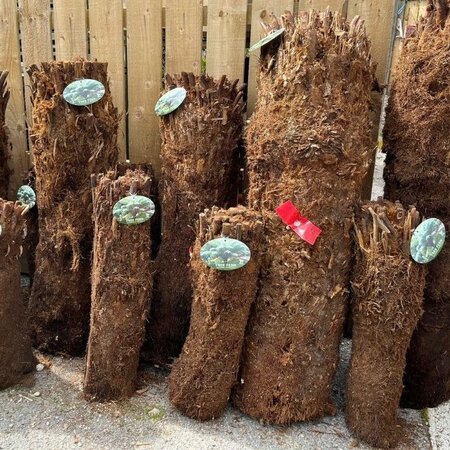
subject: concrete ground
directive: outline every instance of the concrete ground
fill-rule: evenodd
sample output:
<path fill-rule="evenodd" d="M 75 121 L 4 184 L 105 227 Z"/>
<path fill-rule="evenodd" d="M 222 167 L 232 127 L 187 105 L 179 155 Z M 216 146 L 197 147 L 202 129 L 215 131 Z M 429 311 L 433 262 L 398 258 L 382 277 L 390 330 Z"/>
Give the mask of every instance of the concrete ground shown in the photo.
<path fill-rule="evenodd" d="M 31 375 L 19 386 L 0 392 L 0 450 L 42 449 L 49 450 L 82 449 L 91 450 L 151 449 L 166 450 L 288 450 L 369 449 L 351 436 L 346 428 L 343 411 L 345 378 L 350 352 L 351 342 L 345 341 L 342 346 L 341 366 L 335 382 L 334 390 L 335 400 L 339 407 L 337 415 L 313 423 L 297 424 L 286 428 L 261 425 L 230 406 L 224 417 L 212 422 L 200 423 L 184 417 L 170 406 L 166 391 L 167 385 L 165 373 L 154 368 L 145 368 L 140 375 L 140 386 L 134 397 L 128 401 L 105 404 L 88 404 L 82 397 L 83 358 L 73 359 L 54 358 L 40 360 L 47 366 L 41 371 Z M 398 448 L 402 450 L 441 450 L 450 449 L 449 430 L 450 404 L 429 413 L 407 410 L 400 410 L 400 416 L 404 421 L 402 442 Z"/>

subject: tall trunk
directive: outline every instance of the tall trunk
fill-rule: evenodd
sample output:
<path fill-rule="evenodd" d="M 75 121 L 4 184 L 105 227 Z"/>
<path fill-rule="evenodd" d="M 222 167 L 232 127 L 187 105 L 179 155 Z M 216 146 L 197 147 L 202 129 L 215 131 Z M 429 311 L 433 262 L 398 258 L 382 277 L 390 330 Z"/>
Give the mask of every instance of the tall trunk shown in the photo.
<path fill-rule="evenodd" d="M 115 203 L 129 194 L 131 189 L 138 195 L 151 196 L 151 178 L 142 170 L 129 170 L 122 176 L 117 177 L 117 173 L 113 172 L 93 178 L 96 185 L 93 189 L 94 205 L 93 215 L 95 224 L 92 279 L 92 294 L 91 321 L 84 386 L 84 395 L 88 400 L 103 401 L 117 400 L 132 396 L 135 390 L 140 351 L 145 335 L 145 327 L 153 281 L 151 254 L 151 221 L 130 226 L 117 223 L 112 213 Z"/>
<path fill-rule="evenodd" d="M 84 352 L 88 333 L 90 302 L 90 272 L 93 232 L 92 215 L 92 201 L 89 178 L 92 173 L 104 173 L 116 165 L 118 153 L 117 144 L 118 113 L 112 102 L 107 76 L 107 64 L 81 61 L 73 62 L 57 62 L 45 63 L 39 68 L 33 65 L 28 71 L 31 81 L 33 108 L 33 124 L 31 135 L 36 174 L 37 202 L 39 206 L 39 242 L 36 252 L 36 269 L 30 303 L 30 316 L 33 339 L 39 349 L 53 353 L 57 352 L 78 355 Z M 102 82 L 106 89 L 103 99 L 88 107 L 72 106 L 65 102 L 62 95 L 64 88 L 77 78 L 91 78 Z"/>
<path fill-rule="evenodd" d="M 180 357 L 174 364 L 169 381 L 169 396 L 173 405 L 190 417 L 202 420 L 217 418 L 222 414 L 227 405 L 231 390 L 236 380 L 245 332 L 251 306 L 256 295 L 264 245 L 263 223 L 259 214 L 242 207 L 223 210 L 206 211 L 201 215 L 191 264 L 194 290 L 190 329 Z M 221 237 L 222 234 L 242 241 L 248 245 L 251 251 L 251 259 L 246 266 L 238 270 L 225 272 L 209 268 L 200 260 L 200 248 L 208 241 Z"/>
<path fill-rule="evenodd" d="M 249 174 L 249 206 L 261 210 L 264 217 L 269 217 L 280 204 L 291 200 L 302 214 L 323 230 L 315 246 L 310 246 L 276 220 L 267 222 L 269 267 L 261 282 L 261 287 L 249 325 L 240 376 L 242 382 L 236 390 L 234 400 L 240 409 L 261 421 L 278 424 L 314 419 L 334 411 L 331 395 L 331 384 L 336 371 L 339 355 L 339 344 L 348 303 L 351 250 L 350 226 L 354 203 L 359 197 L 372 154 L 369 112 L 374 69 L 370 55 L 370 44 L 361 21 L 357 18 L 350 25 L 338 14 L 314 12 L 293 22 L 286 17 L 284 43 L 272 58 L 264 58 L 259 81 L 259 95 L 255 111 L 247 131 Z"/>
<path fill-rule="evenodd" d="M 348 376 L 347 395 L 347 424 L 357 437 L 376 447 L 388 448 L 397 445 L 401 430 L 397 416 L 403 385 L 403 375 L 406 364 L 406 355 L 413 332 L 422 314 L 423 293 L 425 286 L 425 267 L 413 262 L 410 256 L 409 247 L 412 231 L 419 223 L 421 217 L 414 209 L 407 211 L 398 203 L 376 202 L 363 205 L 358 211 L 355 226 L 356 240 L 358 244 L 352 284 L 353 327 L 352 354 Z"/>
<path fill-rule="evenodd" d="M 152 360 L 158 362 L 169 362 L 171 358 L 179 355 L 188 330 L 192 293 L 189 271 L 189 249 L 195 242 L 195 221 L 199 212 L 213 205 L 223 207 L 236 204 L 238 171 L 237 162 L 237 143 L 241 136 L 243 122 L 242 115 L 243 105 L 241 88 L 237 88 L 237 80 L 231 84 L 224 76 L 218 81 L 206 76 L 196 77 L 192 74 L 183 73 L 181 77 L 167 78 L 168 88 L 183 87 L 187 90 L 187 98 L 175 112 L 161 119 L 160 126 L 162 137 L 162 171 L 160 189 L 163 208 L 162 241 L 157 263 L 156 291 L 150 320 L 148 349 Z"/>
<path fill-rule="evenodd" d="M 429 1 L 427 17 L 421 22 L 418 33 L 406 41 L 401 57 L 397 65 L 386 116 L 385 141 L 387 152 L 387 164 L 385 172 L 387 198 L 400 201 L 406 205 L 416 205 L 425 217 L 436 217 L 443 221 L 448 232 L 450 228 L 450 149 L 448 135 L 448 125 L 450 121 L 450 69 L 448 63 L 450 32 L 449 4 L 444 0 Z M 429 265 L 425 298 L 424 314 L 414 335 L 407 358 L 404 399 L 406 405 L 418 408 L 433 407 L 450 399 L 450 251 L 447 246 L 437 260 Z"/>
<path fill-rule="evenodd" d="M 0 287 L 2 294 L 0 298 L 0 359 L 2 363 L 0 367 L 0 390 L 19 382 L 24 373 L 32 370 L 35 363 L 31 347 L 31 341 L 28 335 L 26 312 L 21 287 L 20 257 L 22 253 L 22 246 L 24 235 L 26 231 L 24 214 L 22 215 L 24 208 L 0 199 Z"/>

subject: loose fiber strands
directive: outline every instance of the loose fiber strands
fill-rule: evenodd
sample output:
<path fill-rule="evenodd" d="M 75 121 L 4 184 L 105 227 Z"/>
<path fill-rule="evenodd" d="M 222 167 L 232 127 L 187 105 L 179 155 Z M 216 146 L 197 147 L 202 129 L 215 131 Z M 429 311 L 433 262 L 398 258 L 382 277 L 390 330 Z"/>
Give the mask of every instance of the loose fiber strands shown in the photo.
<path fill-rule="evenodd" d="M 387 154 L 385 175 L 386 181 L 386 197 L 399 200 L 404 204 L 414 204 L 427 217 L 437 217 L 443 221 L 448 232 L 450 228 L 450 146 L 448 136 L 448 124 L 450 120 L 450 9 L 448 1 L 429 1 L 426 17 L 421 22 L 417 33 L 406 41 L 393 78 L 393 84 L 386 115 L 385 142 Z M 418 408 L 434 407 L 450 398 L 450 250 L 447 244 L 440 256 L 428 266 L 427 285 L 425 295 L 424 314 L 413 337 L 407 359 L 404 400 L 407 406 Z"/>
<path fill-rule="evenodd" d="M 0 389 L 4 389 L 20 381 L 24 373 L 32 371 L 35 363 L 27 328 L 27 321 L 24 302 L 21 287 L 21 270 L 20 259 L 23 250 L 22 245 L 24 236 L 26 233 L 25 218 L 23 214 L 24 208 L 13 203 L 0 200 L 0 288 L 2 293 L 0 297 L 0 356 L 2 363 L 0 367 Z"/>
<path fill-rule="evenodd" d="M 397 416 L 403 385 L 403 375 L 406 364 L 406 354 L 414 330 L 422 314 L 423 293 L 425 286 L 425 268 L 412 260 L 410 256 L 410 242 L 412 231 L 420 222 L 420 217 L 415 208 L 406 211 L 399 203 L 395 204 L 385 201 L 367 203 L 358 208 L 354 229 L 357 245 L 352 287 L 353 328 L 352 355 L 348 376 L 346 417 L 349 428 L 359 438 L 376 447 L 386 448 L 397 445 L 402 432 Z"/>
<path fill-rule="evenodd" d="M 88 179 L 92 173 L 105 173 L 116 164 L 118 155 L 117 142 L 118 114 L 112 103 L 107 76 L 107 64 L 79 60 L 75 62 L 58 62 L 44 63 L 41 67 L 31 66 L 28 71 L 31 81 L 33 108 L 33 124 L 31 135 L 36 174 L 37 203 L 39 208 L 39 242 L 36 252 L 36 269 L 30 303 L 30 316 L 33 339 L 38 348 L 52 353 L 59 352 L 74 355 L 84 353 L 88 333 L 90 302 L 90 268 L 93 233 L 91 192 Z M 106 90 L 104 97 L 98 102 L 88 107 L 78 107 L 67 104 L 62 97 L 63 90 L 70 83 L 79 78 L 91 78 L 102 82 Z"/>
<path fill-rule="evenodd" d="M 113 208 L 117 201 L 129 195 L 131 191 L 138 195 L 151 196 L 151 178 L 142 170 L 130 170 L 120 177 L 115 171 L 105 175 L 93 176 L 94 219 L 95 223 L 92 277 L 92 291 L 91 322 L 83 391 L 86 399 L 94 401 L 105 401 L 118 400 L 129 397 L 135 392 L 140 350 L 145 336 L 145 327 L 153 281 L 151 254 L 151 222 L 130 226 L 117 223 L 112 214 Z"/>
<path fill-rule="evenodd" d="M 166 77 L 167 88 L 184 87 L 187 91 L 187 98 L 175 112 L 161 118 L 160 127 L 162 138 L 162 172 L 160 185 L 161 201 L 163 207 L 162 242 L 157 262 L 157 286 L 149 325 L 150 335 L 149 341 L 150 359 L 165 364 L 180 353 L 188 328 L 192 291 L 189 273 L 189 249 L 195 242 L 195 222 L 199 212 L 213 205 L 224 207 L 236 204 L 238 171 L 236 148 L 242 132 L 243 90 L 237 87 L 238 80 L 231 82 L 224 76 L 218 81 L 206 75 L 198 77 L 184 73 L 179 77 Z"/>
<path fill-rule="evenodd" d="M 10 171 L 9 171 L 7 162 L 9 158 L 10 148 L 5 121 L 6 110 L 8 102 L 10 96 L 10 92 L 7 86 L 7 79 L 8 71 L 0 71 L 0 198 L 8 198 L 8 188 Z"/>
<path fill-rule="evenodd" d="M 189 333 L 180 356 L 175 362 L 169 380 L 169 395 L 171 403 L 185 415 L 200 420 L 209 420 L 221 416 L 228 403 L 232 387 L 236 380 L 245 331 L 251 307 L 256 295 L 264 245 L 264 232 L 260 214 L 241 207 L 224 210 L 207 210 L 200 217 L 191 265 L 194 293 Z M 243 268 L 228 272 L 217 271 L 206 266 L 200 258 L 200 248 L 211 239 L 219 238 L 222 234 L 240 240 L 249 246 L 252 254 L 251 260 Z"/>
<path fill-rule="evenodd" d="M 306 19 L 285 18 L 285 41 L 271 60 L 267 56 L 263 61 L 259 82 L 259 95 L 255 111 L 247 131 L 249 178 L 249 205 L 267 217 L 282 203 L 291 199 L 300 212 L 324 231 L 314 246 L 305 243 L 278 220 L 269 220 L 266 228 L 269 251 L 268 268 L 261 281 L 261 287 L 248 328 L 240 375 L 241 382 L 234 394 L 234 402 L 244 412 L 264 422 L 286 424 L 296 421 L 312 420 L 335 411 L 331 399 L 331 383 L 336 370 L 339 354 L 339 343 L 347 308 L 350 277 L 351 243 L 350 230 L 354 204 L 359 197 L 371 156 L 370 96 L 374 70 L 369 51 L 370 45 L 361 21 L 355 19 L 350 25 L 338 14 L 312 12 Z"/>

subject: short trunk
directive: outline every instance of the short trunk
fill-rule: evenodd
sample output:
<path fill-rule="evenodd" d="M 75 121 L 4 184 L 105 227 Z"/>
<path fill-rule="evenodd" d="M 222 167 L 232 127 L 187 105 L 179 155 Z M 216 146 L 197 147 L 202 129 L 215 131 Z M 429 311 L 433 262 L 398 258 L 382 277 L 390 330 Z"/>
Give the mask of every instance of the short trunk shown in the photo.
<path fill-rule="evenodd" d="M 141 170 L 126 171 L 124 176 L 117 177 L 115 171 L 98 177 L 93 188 L 95 225 L 92 279 L 92 294 L 91 321 L 84 386 L 84 394 L 87 399 L 93 401 L 106 401 L 123 399 L 131 396 L 135 390 L 140 351 L 145 334 L 145 327 L 153 281 L 151 254 L 151 222 L 130 226 L 117 223 L 112 214 L 113 207 L 117 201 L 129 195 L 131 188 L 138 195 L 151 196 L 151 178 Z"/>
<path fill-rule="evenodd" d="M 366 204 L 359 209 L 356 218 L 355 231 L 358 247 L 352 285 L 353 327 L 352 354 L 348 376 L 347 395 L 347 423 L 349 428 L 357 437 L 374 446 L 385 448 L 397 445 L 401 430 L 397 416 L 403 385 L 403 375 L 406 364 L 406 354 L 414 330 L 422 314 L 423 293 L 425 286 L 425 268 L 412 261 L 409 252 L 410 230 L 419 224 L 420 216 L 415 210 L 405 211 L 399 203 L 380 202 Z"/>
<path fill-rule="evenodd" d="M 207 420 L 220 417 L 227 405 L 232 387 L 236 380 L 245 332 L 251 306 L 256 296 L 263 244 L 263 225 L 260 215 L 245 208 L 239 207 L 226 210 L 215 210 L 201 215 L 199 228 L 191 265 L 192 269 L 194 295 L 189 333 L 181 354 L 174 364 L 169 381 L 169 395 L 171 403 L 186 415 L 199 420 Z M 222 233 L 232 238 L 237 237 L 249 246 L 252 256 L 250 262 L 242 268 L 234 271 L 223 272 L 207 267 L 200 258 L 200 248 L 209 240 L 221 237 Z"/>

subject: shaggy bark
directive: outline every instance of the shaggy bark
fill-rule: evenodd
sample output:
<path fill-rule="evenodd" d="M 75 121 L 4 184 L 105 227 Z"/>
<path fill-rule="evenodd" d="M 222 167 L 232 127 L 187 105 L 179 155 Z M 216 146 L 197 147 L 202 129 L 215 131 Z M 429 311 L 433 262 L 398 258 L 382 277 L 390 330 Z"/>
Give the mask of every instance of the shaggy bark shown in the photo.
<path fill-rule="evenodd" d="M 446 1 L 429 1 L 426 18 L 422 21 L 416 34 L 406 41 L 402 55 L 397 65 L 387 111 L 384 142 L 387 150 L 387 164 L 385 172 L 387 197 L 407 205 L 415 205 L 427 217 L 437 217 L 445 223 L 447 232 L 450 228 L 450 158 L 447 129 L 450 118 L 450 70 L 448 62 L 448 43 L 450 39 L 450 26 L 449 7 Z M 408 355 L 405 379 L 405 404 L 417 408 L 434 407 L 450 398 L 450 252 L 447 246 L 437 260 L 429 265 L 423 317 L 414 335 Z"/>
<path fill-rule="evenodd" d="M 260 214 L 250 211 L 243 207 L 219 210 L 213 208 L 212 214 L 207 210 L 201 215 L 191 265 L 194 295 L 189 333 L 181 354 L 174 364 L 169 380 L 169 395 L 171 403 L 186 415 L 199 420 L 208 420 L 219 417 L 226 407 L 232 388 L 236 380 L 245 331 L 252 303 L 255 299 L 264 245 L 263 225 Z M 250 262 L 239 270 L 223 272 L 207 267 L 200 258 L 200 249 L 207 242 L 222 235 L 240 239 L 249 246 L 252 256 Z"/>
<path fill-rule="evenodd" d="M 195 222 L 198 212 L 213 205 L 221 207 L 236 204 L 238 171 L 237 164 L 237 144 L 242 132 L 243 89 L 237 87 L 238 80 L 231 83 L 223 76 L 218 82 L 207 76 L 196 77 L 192 74 L 183 73 L 181 77 L 167 78 L 168 89 L 180 86 L 187 90 L 187 98 L 175 112 L 161 118 L 160 126 L 162 138 L 162 171 L 160 189 L 163 208 L 162 242 L 157 262 L 157 285 L 150 319 L 149 357 L 153 362 L 166 363 L 179 354 L 188 330 L 192 293 L 189 271 L 189 249 L 195 242 Z"/>
<path fill-rule="evenodd" d="M 10 145 L 8 139 L 5 121 L 6 110 L 10 94 L 10 92 L 7 86 L 6 81 L 8 73 L 7 71 L 0 71 L 0 198 L 8 198 L 8 189 L 10 172 L 8 168 L 8 162 L 10 150 Z"/>
<path fill-rule="evenodd" d="M 20 257 L 22 253 L 22 242 L 26 231 L 23 213 L 24 208 L 0 199 L 0 287 L 2 294 L 0 298 L 0 358 L 1 362 L 0 369 L 0 390 L 19 382 L 23 374 L 32 370 L 35 362 L 31 346 L 31 341 L 28 334 L 26 313 L 21 288 L 20 263 Z"/>
<path fill-rule="evenodd" d="M 422 314 L 423 295 L 425 286 L 425 268 L 411 260 L 409 247 L 412 231 L 420 222 L 420 217 L 414 208 L 407 211 L 398 203 L 382 202 L 365 204 L 358 210 L 355 225 L 355 233 L 358 246 L 352 284 L 353 329 L 352 354 L 348 376 L 346 420 L 349 428 L 359 438 L 376 447 L 386 448 L 397 446 L 401 430 L 397 416 L 403 385 L 403 375 L 406 364 L 406 354 L 414 330 Z"/>
<path fill-rule="evenodd" d="M 371 147 L 370 98 L 374 69 L 370 55 L 370 45 L 361 21 L 357 18 L 349 25 L 339 14 L 313 13 L 294 22 L 286 15 L 284 43 L 273 57 L 263 59 L 257 106 L 247 131 L 249 174 L 249 205 L 268 216 L 283 202 L 291 199 L 301 213 L 323 230 L 315 246 L 310 246 L 276 220 L 267 222 L 268 248 L 270 259 L 248 328 L 240 377 L 243 381 L 236 390 L 234 400 L 237 406 L 246 413 L 264 422 L 286 424 L 296 421 L 312 420 L 335 411 L 331 396 L 331 383 L 336 371 L 339 354 L 339 344 L 348 303 L 351 250 L 350 226 L 354 203 L 359 197 L 372 154 Z"/>
<path fill-rule="evenodd" d="M 92 214 L 92 200 L 89 181 L 90 173 L 104 173 L 116 164 L 118 155 L 117 142 L 118 114 L 112 103 L 107 76 L 107 64 L 93 62 L 77 61 L 44 63 L 41 68 L 33 66 L 28 70 L 31 80 L 33 107 L 33 125 L 31 135 L 36 174 L 37 202 L 39 206 L 39 242 L 36 252 L 36 269 L 30 303 L 30 315 L 32 335 L 35 344 L 39 349 L 53 353 L 57 352 L 78 355 L 84 352 L 88 333 L 90 302 L 90 269 L 93 233 Z M 61 93 L 67 85 L 78 78 L 90 78 L 98 80 L 104 84 L 106 92 L 102 100 L 88 107 L 76 107 L 65 102 Z"/>
<path fill-rule="evenodd" d="M 140 195 L 151 197 L 151 178 L 141 170 L 129 171 L 117 178 L 117 173 L 111 172 L 104 176 L 93 177 L 94 184 L 93 193 L 95 231 L 92 276 L 92 294 L 91 321 L 84 386 L 84 394 L 87 399 L 93 401 L 111 401 L 129 397 L 135 392 L 140 349 L 145 335 L 145 327 L 153 281 L 151 254 L 151 222 L 130 226 L 119 224 L 113 219 L 112 210 L 117 201 L 127 196 L 131 190 Z"/>

